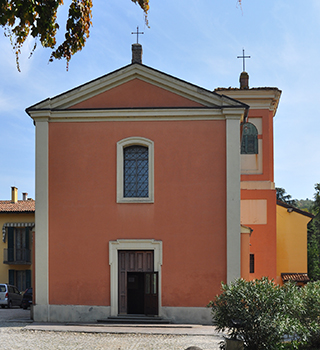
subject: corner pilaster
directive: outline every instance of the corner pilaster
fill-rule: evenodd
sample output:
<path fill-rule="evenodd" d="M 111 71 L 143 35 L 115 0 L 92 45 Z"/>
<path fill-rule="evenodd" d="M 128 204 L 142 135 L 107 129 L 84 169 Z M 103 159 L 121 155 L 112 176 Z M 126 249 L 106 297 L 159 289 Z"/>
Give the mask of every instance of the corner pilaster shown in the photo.
<path fill-rule="evenodd" d="M 241 276 L 241 251 L 240 218 L 240 177 L 241 173 L 240 168 L 240 119 L 238 115 L 227 114 L 226 117 L 226 193 L 227 203 L 226 214 L 227 266 L 227 284 Z"/>
<path fill-rule="evenodd" d="M 48 261 L 49 257 L 48 246 L 48 146 L 48 120 L 44 118 L 43 120 L 36 120 L 36 176 L 35 227 L 35 301 L 35 319 L 37 319 L 37 309 L 41 310 L 41 317 L 42 321 L 49 321 L 48 308 L 49 301 L 48 298 L 49 290 L 48 273 Z"/>

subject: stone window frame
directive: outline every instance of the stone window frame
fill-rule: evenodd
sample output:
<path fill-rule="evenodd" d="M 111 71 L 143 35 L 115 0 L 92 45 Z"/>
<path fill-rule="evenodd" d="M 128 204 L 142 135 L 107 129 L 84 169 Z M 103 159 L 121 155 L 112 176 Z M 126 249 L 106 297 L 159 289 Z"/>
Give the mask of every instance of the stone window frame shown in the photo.
<path fill-rule="evenodd" d="M 258 146 L 258 130 L 256 126 L 252 123 L 248 122 L 243 124 L 243 131 L 241 143 L 241 154 L 257 154 L 259 153 Z M 253 141 L 253 148 L 251 151 L 249 148 L 249 142 L 250 138 L 252 143 Z M 247 125 L 249 131 L 247 134 L 244 130 L 244 129 Z"/>
<path fill-rule="evenodd" d="M 142 137 L 136 136 L 134 137 L 129 137 L 121 140 L 117 142 L 117 203 L 154 203 L 154 143 L 152 140 Z M 148 197 L 124 197 L 124 161 L 123 154 L 124 148 L 135 145 L 139 146 L 143 146 L 148 148 L 148 191 L 149 189 Z"/>

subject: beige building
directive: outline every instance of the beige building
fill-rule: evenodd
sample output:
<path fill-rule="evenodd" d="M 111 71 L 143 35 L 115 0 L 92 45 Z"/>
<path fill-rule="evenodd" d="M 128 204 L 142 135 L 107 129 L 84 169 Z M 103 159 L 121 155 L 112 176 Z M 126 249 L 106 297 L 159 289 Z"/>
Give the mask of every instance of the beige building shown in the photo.
<path fill-rule="evenodd" d="M 22 193 L 22 200 L 18 200 L 18 189 L 12 186 L 11 196 L 11 200 L 0 200 L 0 226 L 2 230 L 2 234 L 0 246 L 0 283 L 9 283 L 17 286 L 20 291 L 23 291 L 32 284 L 32 231 L 34 227 L 35 215 L 35 201 L 27 197 L 27 193 Z"/>

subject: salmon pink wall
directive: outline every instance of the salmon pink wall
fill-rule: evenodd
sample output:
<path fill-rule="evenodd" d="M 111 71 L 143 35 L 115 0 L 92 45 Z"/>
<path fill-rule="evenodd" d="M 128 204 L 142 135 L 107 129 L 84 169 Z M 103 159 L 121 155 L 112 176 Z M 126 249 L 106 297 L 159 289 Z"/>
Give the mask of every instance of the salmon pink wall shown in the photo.
<path fill-rule="evenodd" d="M 226 180 L 225 121 L 157 121 L 137 122 L 103 122 L 49 123 L 49 304 L 99 305 L 110 305 L 109 241 L 119 239 L 137 239 L 146 238 L 163 241 L 162 290 L 162 306 L 205 306 L 212 297 L 220 291 L 220 282 L 226 278 Z M 154 142 L 155 195 L 154 203 L 116 203 L 116 145 L 119 140 L 133 136 L 149 138 Z"/>
<path fill-rule="evenodd" d="M 139 79 L 135 79 L 122 84 L 77 104 L 71 107 L 71 109 L 80 108 L 123 108 L 146 107 L 203 107 L 203 105 L 181 96 L 170 92 L 166 90 L 146 82 Z"/>

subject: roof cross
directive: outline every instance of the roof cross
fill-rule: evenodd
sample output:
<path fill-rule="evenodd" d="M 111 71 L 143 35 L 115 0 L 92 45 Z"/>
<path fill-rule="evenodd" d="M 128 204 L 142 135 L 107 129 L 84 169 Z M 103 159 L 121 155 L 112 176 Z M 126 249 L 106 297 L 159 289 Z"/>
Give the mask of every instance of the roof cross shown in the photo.
<path fill-rule="evenodd" d="M 242 52 L 243 50 L 243 55 L 241 56 L 237 56 L 237 58 L 242 58 L 243 60 L 243 70 L 245 73 L 245 59 L 247 58 L 251 58 L 251 56 L 245 56 L 245 51 L 243 48 Z"/>
<path fill-rule="evenodd" d="M 144 34 L 144 32 L 139 32 L 139 28 L 137 25 L 137 31 L 135 32 L 131 32 L 131 34 L 136 34 L 137 36 L 137 43 L 138 45 L 138 40 L 139 36 L 138 38 L 139 34 Z"/>

